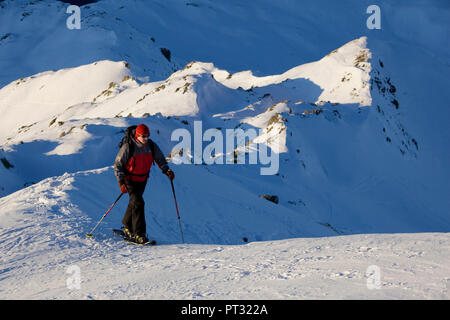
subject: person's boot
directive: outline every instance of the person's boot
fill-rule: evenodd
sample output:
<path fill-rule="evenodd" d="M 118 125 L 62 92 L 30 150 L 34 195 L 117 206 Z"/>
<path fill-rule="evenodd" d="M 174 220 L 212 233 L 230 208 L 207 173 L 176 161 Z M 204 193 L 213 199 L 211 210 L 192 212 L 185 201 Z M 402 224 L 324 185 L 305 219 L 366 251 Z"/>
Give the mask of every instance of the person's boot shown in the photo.
<path fill-rule="evenodd" d="M 135 235 L 134 240 L 136 243 L 141 244 L 145 244 L 149 243 L 149 239 L 145 236 Z"/>
<path fill-rule="evenodd" d="M 125 226 L 123 226 L 122 231 L 124 232 L 125 236 L 129 238 L 133 238 L 133 236 L 130 230 L 130 229 Z"/>

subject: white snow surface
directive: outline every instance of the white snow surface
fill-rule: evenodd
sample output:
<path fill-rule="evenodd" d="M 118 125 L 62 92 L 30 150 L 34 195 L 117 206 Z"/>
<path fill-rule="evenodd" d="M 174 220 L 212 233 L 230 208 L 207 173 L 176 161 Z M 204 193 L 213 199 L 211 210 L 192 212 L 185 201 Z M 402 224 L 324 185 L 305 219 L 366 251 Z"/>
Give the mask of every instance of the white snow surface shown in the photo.
<path fill-rule="evenodd" d="M 448 107 L 449 47 L 441 44 L 448 42 L 449 8 L 446 2 L 401 1 L 382 4 L 382 30 L 367 30 L 365 23 L 369 1 L 338 2 L 325 0 L 312 4 L 288 1 L 227 2 L 133 1 L 104 0 L 82 7 L 82 30 L 68 30 L 65 26 L 67 4 L 56 1 L 0 1 L 0 216 L 0 299 L 450 299 L 450 191 Z M 94 232 L 94 238 L 85 238 L 120 193 L 111 167 L 126 126 L 142 123 L 149 125 L 152 139 L 161 147 L 176 175 L 174 182 L 185 240 L 182 244 L 170 183 L 155 165 L 144 195 L 148 236 L 159 243 L 153 247 L 140 247 L 122 242 L 110 230 L 119 227 L 129 199 L 123 197 Z M 237 139 L 235 153 L 249 157 L 266 145 L 278 159 L 276 175 L 260 175 L 266 164 L 233 164 L 233 152 L 215 149 L 215 158 L 225 157 L 223 164 L 179 164 L 184 159 L 194 161 L 195 141 L 181 151 L 170 137 L 176 129 L 185 129 L 193 135 L 200 120 L 203 131 L 215 128 L 218 137 L 224 137 L 227 129 L 259 130 L 257 137 Z M 171 61 L 161 54 L 161 48 L 171 49 Z M 279 197 L 278 204 L 264 199 L 267 195 Z M 80 282 L 73 288 L 73 275 L 79 275 Z M 404 19 L 406 13 L 419 19 Z"/>
<path fill-rule="evenodd" d="M 104 176 L 96 180 L 105 180 L 108 169 L 50 178 L 1 199 L 3 227 L 0 238 L 1 262 L 0 299 L 245 299 L 448 299 L 450 284 L 450 237 L 448 233 L 394 234 L 370 234 L 251 242 L 239 245 L 211 244 L 195 243 L 190 236 L 186 244 L 163 243 L 150 247 L 141 247 L 116 240 L 104 227 L 91 240 L 82 236 L 79 231 L 91 219 L 85 214 L 87 207 L 96 208 L 94 196 L 83 202 L 84 208 L 74 206 L 76 198 L 90 197 L 87 182 L 91 174 Z M 121 218 L 112 215 L 105 225 L 112 226 Z M 77 286 L 70 280 L 74 275 L 73 270 L 78 270 L 79 282 Z M 372 270 L 377 267 L 380 273 L 373 279 Z M 14 226 L 5 228 L 5 223 Z"/>

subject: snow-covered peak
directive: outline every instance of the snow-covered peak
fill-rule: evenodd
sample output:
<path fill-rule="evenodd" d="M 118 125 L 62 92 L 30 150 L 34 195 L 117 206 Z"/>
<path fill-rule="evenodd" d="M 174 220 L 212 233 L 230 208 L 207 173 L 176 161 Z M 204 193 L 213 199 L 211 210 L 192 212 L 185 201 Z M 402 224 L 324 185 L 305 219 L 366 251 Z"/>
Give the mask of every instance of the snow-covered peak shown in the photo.
<path fill-rule="evenodd" d="M 354 103 L 364 106 L 371 106 L 371 99 L 369 82 L 371 69 L 369 60 L 371 56 L 370 50 L 367 47 L 367 37 L 362 37 L 346 44 L 332 52 L 318 61 L 309 63 L 295 67 L 281 74 L 269 76 L 261 77 L 254 76 L 251 71 L 244 71 L 233 74 L 217 71 L 213 74 L 217 80 L 226 86 L 233 88 L 242 88 L 246 90 L 257 87 L 264 87 L 281 83 L 288 80 L 302 79 L 308 79 L 320 87 L 323 91 L 316 101 L 310 102 L 317 102 L 321 101 L 335 103 Z"/>
<path fill-rule="evenodd" d="M 2 116 L 2 126 L 0 130 L 0 137 L 4 139 L 11 135 L 15 135 L 20 127 L 31 125 L 59 114 L 75 105 L 100 100 L 102 96 L 107 96 L 113 93 L 117 85 L 129 79 L 131 75 L 126 62 L 99 61 L 91 64 L 73 68 L 44 72 L 28 77 L 15 80 L 0 90 L 0 112 Z"/>

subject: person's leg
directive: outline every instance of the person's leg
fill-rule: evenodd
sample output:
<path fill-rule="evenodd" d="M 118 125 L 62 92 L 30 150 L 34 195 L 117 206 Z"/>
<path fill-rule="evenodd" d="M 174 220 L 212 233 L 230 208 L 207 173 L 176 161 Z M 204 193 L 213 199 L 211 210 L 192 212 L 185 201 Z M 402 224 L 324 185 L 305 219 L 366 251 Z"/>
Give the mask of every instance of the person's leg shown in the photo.
<path fill-rule="evenodd" d="M 145 190 L 146 182 L 134 182 L 130 194 L 130 206 L 129 204 L 131 215 L 131 223 L 134 236 L 135 235 L 145 236 L 146 234 L 145 207 L 145 202 L 143 198 L 143 194 Z"/>
<path fill-rule="evenodd" d="M 125 213 L 123 218 L 122 221 L 123 226 L 130 232 L 130 234 L 133 234 L 132 216 L 134 203 L 133 204 L 132 197 L 132 193 L 130 192 L 133 188 L 133 186 L 129 183 L 127 183 L 127 188 L 129 196 L 129 201 L 128 206 Z M 128 233 L 127 235 L 130 236 Z"/>

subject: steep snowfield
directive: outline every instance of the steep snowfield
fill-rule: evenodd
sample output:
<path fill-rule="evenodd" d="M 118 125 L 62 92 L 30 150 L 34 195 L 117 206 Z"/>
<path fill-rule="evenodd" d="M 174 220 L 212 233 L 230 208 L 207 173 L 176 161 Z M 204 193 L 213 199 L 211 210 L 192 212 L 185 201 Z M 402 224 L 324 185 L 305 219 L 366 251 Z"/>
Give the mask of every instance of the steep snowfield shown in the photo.
<path fill-rule="evenodd" d="M 37 299 L 351 299 L 449 299 L 449 216 L 448 115 L 448 46 L 440 46 L 448 37 L 447 4 L 439 1 L 425 7 L 419 0 L 382 5 L 382 30 L 365 29 L 366 9 L 370 1 L 343 4 L 325 0 L 318 4 L 262 0 L 258 3 L 194 1 L 131 1 L 118 5 L 115 1 L 105 0 L 82 7 L 82 30 L 69 30 L 65 27 L 66 5 L 56 1 L 0 1 L 0 143 L 0 298 Z M 110 229 L 119 227 L 128 199 L 121 199 L 89 240 L 85 237 L 120 193 L 111 166 L 126 126 L 143 122 L 150 126 L 151 136 L 161 147 L 176 174 L 175 185 L 186 244 L 182 244 L 169 180 L 154 167 L 145 195 L 148 234 L 161 245 L 149 249 L 128 245 L 115 238 Z M 170 137 L 179 129 L 193 138 L 185 143 Z M 75 271 L 80 271 L 80 288 L 67 286 Z M 225 150 L 229 130 L 236 135 L 232 150 Z M 269 164 L 261 159 L 263 149 L 271 149 Z M 215 148 L 198 160 L 198 149 Z M 253 136 L 240 136 L 240 132 L 258 132 Z M 276 174 L 261 175 L 273 166 Z M 404 12 L 421 19 L 405 19 Z M 259 163 L 248 163 L 255 154 Z"/>

